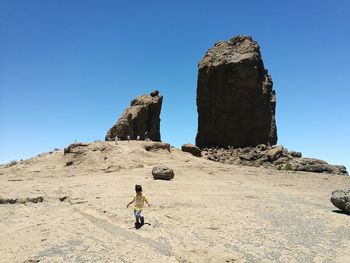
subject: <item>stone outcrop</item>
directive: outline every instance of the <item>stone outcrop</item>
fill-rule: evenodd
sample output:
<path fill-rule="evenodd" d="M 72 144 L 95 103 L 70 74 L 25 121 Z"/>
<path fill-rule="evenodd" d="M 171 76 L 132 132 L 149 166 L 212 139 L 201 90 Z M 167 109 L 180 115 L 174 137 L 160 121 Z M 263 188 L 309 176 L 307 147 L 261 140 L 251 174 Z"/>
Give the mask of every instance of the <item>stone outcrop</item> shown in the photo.
<path fill-rule="evenodd" d="M 195 145 L 191 144 L 187 143 L 189 144 L 183 144 L 181 148 L 182 151 L 185 152 L 191 153 L 192 155 L 197 157 L 201 157 L 201 150 L 197 147 Z"/>
<path fill-rule="evenodd" d="M 276 100 L 272 79 L 265 68 L 261 57 L 259 45 L 250 37 L 244 36 L 237 36 L 227 41 L 218 41 L 213 48 L 209 49 L 199 64 L 197 87 L 198 130 L 196 140 L 196 145 L 201 148 L 210 147 L 242 147 L 255 146 L 260 144 L 273 145 L 277 143 L 277 131 L 275 119 L 275 110 Z"/>
<path fill-rule="evenodd" d="M 202 157 L 213 161 L 231 164 L 260 167 L 260 166 L 273 168 L 280 170 L 303 171 L 307 172 L 324 173 L 346 175 L 348 174 L 345 166 L 339 165 L 332 165 L 322 160 L 311 158 L 302 158 L 301 152 L 289 151 L 281 145 L 269 146 L 262 144 L 254 147 L 236 148 L 204 148 L 202 151 Z"/>
<path fill-rule="evenodd" d="M 170 180 L 174 178 L 174 171 L 172 169 L 165 166 L 160 166 L 158 167 L 154 167 L 152 170 L 152 174 L 154 179 L 166 180 Z"/>
<path fill-rule="evenodd" d="M 144 149 L 147 151 L 156 152 L 160 150 L 164 150 L 168 152 L 170 152 L 170 144 L 162 142 L 145 142 Z"/>
<path fill-rule="evenodd" d="M 112 141 L 116 139 L 116 136 L 120 140 L 128 140 L 128 135 L 131 140 L 139 139 L 138 138 L 142 140 L 149 139 L 153 141 L 161 141 L 160 128 L 160 115 L 163 97 L 159 95 L 159 91 L 154 91 L 147 95 L 138 96 L 138 97 L 131 101 L 131 104 L 122 114 L 115 125 L 110 129 L 109 129 L 105 138 L 106 141 Z"/>
<path fill-rule="evenodd" d="M 86 143 L 80 143 L 76 142 L 78 143 L 73 143 L 68 146 L 69 147 L 64 148 L 64 155 L 66 155 L 72 153 L 76 154 L 80 154 L 84 152 L 84 148 L 88 146 L 90 144 Z"/>
<path fill-rule="evenodd" d="M 342 165 L 333 165 L 329 164 L 325 161 L 319 159 L 311 158 L 295 158 L 291 164 L 291 169 L 297 171 L 303 171 L 310 172 L 323 173 L 342 174 L 347 175 L 346 167 Z"/>
<path fill-rule="evenodd" d="M 334 191 L 333 190 L 331 197 L 330 201 L 331 201 L 333 205 L 340 209 L 344 212 L 350 215 L 350 189 L 338 189 Z"/>

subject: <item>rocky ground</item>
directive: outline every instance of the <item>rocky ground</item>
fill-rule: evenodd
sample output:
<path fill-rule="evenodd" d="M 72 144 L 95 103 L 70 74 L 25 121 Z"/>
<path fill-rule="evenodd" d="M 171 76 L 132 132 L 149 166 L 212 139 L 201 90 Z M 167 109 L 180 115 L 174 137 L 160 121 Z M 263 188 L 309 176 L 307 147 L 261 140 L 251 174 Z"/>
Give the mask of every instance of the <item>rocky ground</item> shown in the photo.
<path fill-rule="evenodd" d="M 251 167 L 215 162 L 189 154 L 163 144 L 137 141 L 122 141 L 117 145 L 113 142 L 99 142 L 75 145 L 65 151 L 61 150 L 45 153 L 28 160 L 0 166 L 0 231 L 1 235 L 0 252 L 0 262 L 89 262 L 307 262 L 350 262 L 350 216 L 341 213 L 329 200 L 332 191 L 337 188 L 350 186 L 350 177 L 343 175 L 311 173 Z M 136 183 L 141 184 L 152 206 L 143 210 L 146 223 L 141 229 L 135 230 L 132 209 L 127 209 L 126 204 L 130 201 Z M 175 171 L 175 179 L 168 181 L 154 180 L 151 173 L 153 166 L 166 165 Z"/>

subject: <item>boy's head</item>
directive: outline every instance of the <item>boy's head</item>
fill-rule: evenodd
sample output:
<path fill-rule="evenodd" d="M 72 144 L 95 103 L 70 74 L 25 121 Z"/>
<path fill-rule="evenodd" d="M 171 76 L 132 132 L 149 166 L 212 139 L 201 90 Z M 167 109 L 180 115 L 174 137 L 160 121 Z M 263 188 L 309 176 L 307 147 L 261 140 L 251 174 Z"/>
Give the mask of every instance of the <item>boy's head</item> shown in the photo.
<path fill-rule="evenodd" d="M 135 185 L 135 191 L 138 192 L 142 192 L 142 186 L 140 185 Z"/>

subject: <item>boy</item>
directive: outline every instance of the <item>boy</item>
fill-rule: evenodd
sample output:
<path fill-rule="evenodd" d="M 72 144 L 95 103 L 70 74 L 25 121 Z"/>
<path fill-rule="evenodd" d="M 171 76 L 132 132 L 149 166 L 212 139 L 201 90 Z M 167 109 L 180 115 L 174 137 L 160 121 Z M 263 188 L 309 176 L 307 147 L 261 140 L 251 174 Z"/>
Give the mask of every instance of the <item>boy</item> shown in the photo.
<path fill-rule="evenodd" d="M 144 206 L 144 202 L 146 202 L 149 207 L 150 205 L 146 197 L 142 193 L 142 186 L 140 185 L 135 185 L 136 196 L 133 197 L 132 201 L 131 201 L 127 204 L 127 208 L 129 208 L 130 205 L 135 202 L 134 209 L 134 213 L 136 221 L 135 225 L 138 226 L 142 226 L 144 223 L 144 217 L 140 215 Z"/>

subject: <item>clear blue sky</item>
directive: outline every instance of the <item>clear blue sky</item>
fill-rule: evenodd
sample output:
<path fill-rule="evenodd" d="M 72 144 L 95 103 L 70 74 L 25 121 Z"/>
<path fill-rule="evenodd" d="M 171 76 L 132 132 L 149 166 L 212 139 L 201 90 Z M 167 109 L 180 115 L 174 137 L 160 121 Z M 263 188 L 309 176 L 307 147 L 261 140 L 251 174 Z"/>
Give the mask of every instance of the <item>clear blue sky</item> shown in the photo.
<path fill-rule="evenodd" d="M 98 139 L 103 140 L 106 133 L 134 97 L 158 89 L 164 97 L 161 119 L 161 139 L 177 146 L 189 142 L 194 142 L 197 129 L 196 94 L 197 64 L 207 50 L 218 40 L 226 40 L 238 34 L 250 35 L 260 44 L 265 66 L 272 76 L 277 94 L 277 123 L 279 143 L 291 150 L 301 151 L 304 156 L 325 159 L 331 163 L 344 164 L 350 169 L 349 151 L 350 147 L 350 75 L 349 71 L 350 55 L 350 2 L 346 0 L 272 1 L 160 1 L 36 0 L 0 0 L 0 163 L 33 156 L 42 152 L 64 147 L 76 140 L 89 142 Z"/>

